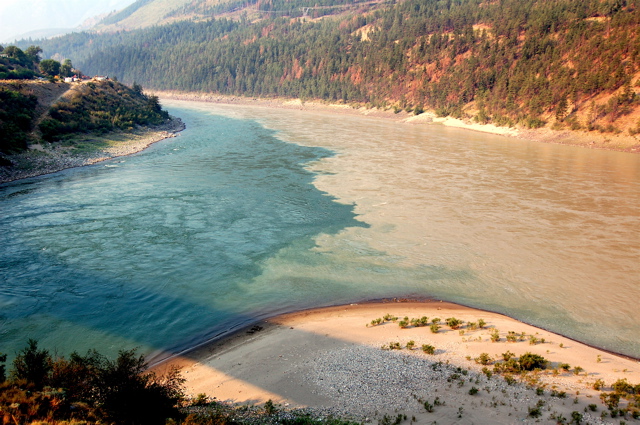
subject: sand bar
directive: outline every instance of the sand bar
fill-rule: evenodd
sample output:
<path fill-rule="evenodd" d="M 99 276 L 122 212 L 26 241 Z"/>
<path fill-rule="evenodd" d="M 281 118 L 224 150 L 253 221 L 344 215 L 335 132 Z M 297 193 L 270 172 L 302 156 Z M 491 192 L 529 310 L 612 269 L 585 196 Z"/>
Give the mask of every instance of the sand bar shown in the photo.
<path fill-rule="evenodd" d="M 549 417 L 562 416 L 570 421 L 574 411 L 583 415 L 584 423 L 619 423 L 620 418 L 600 417 L 606 409 L 593 385 L 599 378 L 605 382 L 604 391 L 611 391 L 611 384 L 622 378 L 633 384 L 640 384 L 640 370 L 638 361 L 609 353 L 498 314 L 438 301 L 421 302 L 381 302 L 323 308 L 274 317 L 163 364 L 158 369 L 173 365 L 181 366 L 188 393 L 194 396 L 204 393 L 219 400 L 236 403 L 259 404 L 269 399 L 289 408 L 310 407 L 323 412 L 351 415 L 355 418 L 376 423 L 385 415 L 403 414 L 416 423 L 533 423 L 540 419 L 545 423 L 556 423 Z M 489 379 L 481 370 L 485 367 L 493 371 L 493 364 L 483 365 L 474 360 L 485 352 L 494 360 L 502 360 L 502 354 L 509 351 L 517 357 L 527 352 L 539 354 L 550 362 L 546 370 L 530 374 L 510 386 L 503 376 L 493 374 Z M 428 326 L 401 328 L 397 322 L 388 321 L 373 327 L 370 322 L 387 314 L 401 318 L 440 317 L 443 321 L 452 316 L 466 323 L 459 330 L 452 330 L 444 324 L 436 334 Z M 470 329 L 466 324 L 481 319 L 487 323 L 484 328 Z M 424 343 L 435 348 L 435 354 L 425 354 L 421 348 Z M 509 330 L 520 336 L 515 343 L 506 340 Z M 491 342 L 491 333 L 499 329 L 500 341 Z M 400 343 L 401 350 L 385 349 L 395 342 Z M 567 362 L 571 367 L 567 372 L 558 366 Z M 531 416 L 530 411 L 539 408 L 540 417 Z M 405 347 L 412 339 L 416 345 L 410 350 Z M 565 397 L 553 396 L 565 392 Z M 593 412 L 589 405 L 597 405 Z"/>

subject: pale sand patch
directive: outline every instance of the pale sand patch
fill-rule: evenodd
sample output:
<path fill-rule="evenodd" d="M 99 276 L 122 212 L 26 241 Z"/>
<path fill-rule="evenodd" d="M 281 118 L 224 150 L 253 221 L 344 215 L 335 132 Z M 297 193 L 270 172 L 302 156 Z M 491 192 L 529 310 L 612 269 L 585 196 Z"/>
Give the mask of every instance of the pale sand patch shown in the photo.
<path fill-rule="evenodd" d="M 379 419 L 383 414 L 415 416 L 417 423 L 533 423 L 536 419 L 529 415 L 529 409 L 540 405 L 543 422 L 548 421 L 551 414 L 563 415 L 570 422 L 572 411 L 580 412 L 589 423 L 614 423 L 611 418 L 604 422 L 600 419 L 601 411 L 606 410 L 592 384 L 598 379 L 604 380 L 609 391 L 612 383 L 624 377 L 633 384 L 640 383 L 640 368 L 637 361 L 614 355 L 498 314 L 442 302 L 429 301 L 376 303 L 332 307 L 279 316 L 258 324 L 261 328 L 245 329 L 223 340 L 212 343 L 156 367 L 161 370 L 170 364 L 182 367 L 188 393 L 194 396 L 203 393 L 220 400 L 251 404 L 262 403 L 269 399 L 291 407 L 310 407 L 328 411 L 351 414 L 358 418 Z M 551 362 L 548 370 L 537 374 L 538 382 L 528 388 L 523 384 L 508 385 L 502 377 L 495 375 L 489 379 L 479 371 L 484 367 L 473 360 L 484 352 L 496 359 L 508 350 L 519 356 L 527 352 L 538 353 Z M 487 321 L 486 329 L 450 330 L 445 324 L 436 335 L 427 327 L 400 328 L 397 323 L 387 322 L 376 327 L 366 324 L 386 314 L 402 317 L 455 317 L 466 322 Z M 546 340 L 532 346 L 528 341 L 506 342 L 505 337 L 509 330 Z M 416 342 L 415 350 L 383 350 L 381 346 L 398 341 L 404 348 L 410 339 Z M 436 347 L 435 355 L 424 354 L 420 348 L 424 343 Z M 572 369 L 568 372 L 553 373 L 560 363 L 569 363 Z M 500 342 L 490 342 L 490 332 L 500 330 Z M 551 390 L 567 392 L 567 398 L 551 397 Z M 577 376 L 571 370 L 579 365 L 585 370 Z M 424 401 L 433 405 L 433 412 L 426 412 Z M 590 412 L 588 404 L 597 404 L 597 412 Z M 544 387 L 544 395 L 536 394 L 535 387 Z M 468 394 L 472 386 L 480 390 L 474 395 Z M 444 405 L 433 404 L 437 396 Z"/>
<path fill-rule="evenodd" d="M 467 129 L 470 130 L 502 135 L 514 137 L 518 137 L 521 133 L 518 129 L 507 127 L 500 127 L 490 124 L 480 124 L 449 117 L 441 118 L 433 116 L 432 121 L 437 123 L 441 123 L 447 126 Z M 420 115 L 406 120 L 410 123 L 413 118 L 419 118 L 422 116 Z"/>
<path fill-rule="evenodd" d="M 292 100 L 284 101 L 283 104 L 284 105 L 290 106 L 301 107 L 303 106 L 303 103 L 301 99 L 294 99 Z"/>

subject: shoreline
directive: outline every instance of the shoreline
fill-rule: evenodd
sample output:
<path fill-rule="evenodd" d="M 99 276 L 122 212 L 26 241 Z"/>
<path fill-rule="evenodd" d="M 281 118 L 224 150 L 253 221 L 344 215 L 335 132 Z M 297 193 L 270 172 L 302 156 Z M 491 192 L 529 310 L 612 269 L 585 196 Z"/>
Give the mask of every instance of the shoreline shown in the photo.
<path fill-rule="evenodd" d="M 0 166 L 0 184 L 43 175 L 55 173 L 63 170 L 91 165 L 118 157 L 128 156 L 142 151 L 157 142 L 170 138 L 177 137 L 177 134 L 185 129 L 185 125 L 179 117 L 172 117 L 168 123 L 157 126 L 140 128 L 130 132 L 116 132 L 93 138 L 87 143 L 96 142 L 107 145 L 102 147 L 97 147 L 86 153 L 68 153 L 69 148 L 64 146 L 52 147 L 44 147 L 40 144 L 32 145 L 28 152 L 7 156 L 15 163 L 12 167 Z"/>
<path fill-rule="evenodd" d="M 411 304 L 444 303 L 476 311 L 479 315 L 484 313 L 503 316 L 518 323 L 538 329 L 604 353 L 634 362 L 640 363 L 640 357 L 636 357 L 598 346 L 594 344 L 585 342 L 573 337 L 565 335 L 556 331 L 539 326 L 506 314 L 456 302 L 430 297 L 395 297 L 391 298 L 366 299 L 346 304 L 340 304 L 305 308 L 288 312 L 276 313 L 267 317 L 260 318 L 224 331 L 213 337 L 193 346 L 182 349 L 176 353 L 163 356 L 161 352 L 154 355 L 150 363 L 151 368 L 161 367 L 182 356 L 187 356 L 205 347 L 217 344 L 233 338 L 262 323 L 267 323 L 271 320 L 281 317 L 296 316 L 327 310 L 339 309 L 349 306 L 384 305 L 389 304 Z"/>
<path fill-rule="evenodd" d="M 375 117 L 414 125 L 435 124 L 479 132 L 500 135 L 520 140 L 580 147 L 590 149 L 606 150 L 629 153 L 640 153 L 640 136 L 617 135 L 613 134 L 581 131 L 561 130 L 554 130 L 550 128 L 530 129 L 507 127 L 500 127 L 493 124 L 481 124 L 470 121 L 448 117 L 437 117 L 433 111 L 426 111 L 418 116 L 404 111 L 396 113 L 392 110 L 383 110 L 356 105 L 325 103 L 317 100 L 305 101 L 301 99 L 277 98 L 260 98 L 236 96 L 208 93 L 169 91 L 162 91 L 158 90 L 151 93 L 165 99 L 234 105 L 246 105 L 270 108 L 317 111 Z"/>
<path fill-rule="evenodd" d="M 333 414 L 367 421 L 398 413 L 417 417 L 416 423 L 449 423 L 457 420 L 460 407 L 468 411 L 473 407 L 475 423 L 493 423 L 536 422 L 527 409 L 538 407 L 546 416 L 555 412 L 570 418 L 574 410 L 586 416 L 594 403 L 597 407 L 597 418 L 594 413 L 587 423 L 612 423 L 600 420 L 601 411 L 607 411 L 593 385 L 600 378 L 606 383 L 602 391 L 611 391 L 611 386 L 617 379 L 626 379 L 633 385 L 640 383 L 640 366 L 638 361 L 602 350 L 499 314 L 438 300 L 379 300 L 346 305 L 317 308 L 279 315 L 247 326 L 153 367 L 158 373 L 173 365 L 182 368 L 188 392 L 193 398 L 202 393 L 218 401 L 234 404 L 260 405 L 270 399 L 286 408 L 309 408 L 318 414 Z M 541 355 L 550 362 L 547 369 L 517 378 L 521 383 L 507 383 L 504 376 L 483 372 L 483 368 L 493 369 L 495 363 L 479 364 L 476 359 L 486 352 L 493 361 L 501 360 L 502 352 L 514 352 L 516 357 L 528 352 Z M 468 324 L 452 331 L 443 323 L 436 335 L 427 327 L 401 328 L 393 322 L 364 326 L 371 321 L 388 313 L 400 317 L 437 316 L 441 318 L 456 317 Z M 447 404 L 427 413 L 421 400 L 429 402 L 438 395 Z M 487 323 L 484 329 L 469 327 L 468 323 L 482 318 Z M 435 346 L 435 355 L 424 354 L 420 348 L 425 343 Z M 508 331 L 523 336 L 524 340 L 507 342 Z M 500 342 L 490 342 L 490 334 L 496 328 L 500 333 Z M 404 348 L 398 350 L 380 348 L 395 341 Z M 409 350 L 405 346 L 410 339 L 415 341 L 415 347 Z M 568 372 L 559 367 L 563 363 L 571 364 Z M 564 391 L 565 397 L 553 396 Z"/>
<path fill-rule="evenodd" d="M 522 140 L 629 153 L 640 153 L 640 137 L 636 137 L 571 131 L 567 130 L 559 131 L 546 128 L 533 130 L 497 126 L 492 124 L 480 124 L 450 117 L 438 117 L 430 110 L 418 115 L 413 115 L 404 111 L 396 113 L 391 110 L 385 110 L 340 104 L 324 103 L 320 101 L 304 101 L 300 99 L 274 98 L 252 98 L 208 93 L 165 91 L 148 91 L 164 99 L 234 105 L 246 105 L 270 108 L 317 111 L 376 117 L 409 124 L 436 124 L 473 131 L 504 136 Z M 123 136 L 125 140 L 118 145 L 96 150 L 89 154 L 68 155 L 63 148 L 46 149 L 40 144 L 33 145 L 28 152 L 6 156 L 14 161 L 14 167 L 0 166 L 0 184 L 57 172 L 67 169 L 90 165 L 107 160 L 140 152 L 158 141 L 174 137 L 186 127 L 179 117 L 173 117 L 170 123 L 153 128 L 147 128 L 141 132 L 109 134 L 98 139 L 103 140 Z M 612 144 L 612 138 L 618 139 Z"/>

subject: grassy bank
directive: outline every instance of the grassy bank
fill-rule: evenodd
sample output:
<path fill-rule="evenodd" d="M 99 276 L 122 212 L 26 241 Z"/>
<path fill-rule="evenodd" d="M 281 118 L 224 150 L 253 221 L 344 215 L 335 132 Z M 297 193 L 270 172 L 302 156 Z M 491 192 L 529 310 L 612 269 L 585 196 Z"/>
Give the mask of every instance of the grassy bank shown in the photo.
<path fill-rule="evenodd" d="M 139 152 L 155 142 L 168 138 L 175 137 L 178 132 L 184 129 L 184 125 L 180 119 L 174 117 L 168 122 L 158 126 L 138 127 L 130 131 L 121 131 L 109 133 L 102 135 L 84 135 L 80 137 L 71 138 L 52 144 L 45 142 L 31 145 L 28 151 L 5 156 L 5 161 L 10 162 L 0 166 L 0 183 L 57 172 L 66 169 L 88 165 L 117 157 L 124 156 Z"/>

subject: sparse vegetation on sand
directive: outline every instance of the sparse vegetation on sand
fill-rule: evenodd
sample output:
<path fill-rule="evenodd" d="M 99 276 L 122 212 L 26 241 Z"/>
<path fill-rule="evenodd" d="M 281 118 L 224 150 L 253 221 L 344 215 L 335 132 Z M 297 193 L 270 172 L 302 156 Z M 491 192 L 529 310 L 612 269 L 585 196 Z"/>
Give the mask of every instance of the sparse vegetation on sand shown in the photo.
<path fill-rule="evenodd" d="M 188 368 L 194 395 L 185 395 L 182 375 L 170 364 L 164 366 L 169 374 L 147 371 L 144 358 L 131 351 L 121 352 L 117 359 L 111 360 L 94 352 L 66 357 L 53 356 L 32 340 L 5 369 L 6 356 L 0 354 L 0 417 L 5 424 L 55 425 L 140 424 L 146 425 L 299 424 L 350 424 L 352 420 L 383 424 L 417 423 L 427 417 L 427 422 L 451 423 L 463 418 L 510 423 L 619 423 L 632 424 L 640 418 L 640 384 L 633 369 L 635 363 L 603 353 L 598 363 L 595 349 L 586 346 L 577 351 L 574 343 L 560 351 L 558 343 L 528 344 L 528 334 L 549 339 L 550 334 L 527 327 L 524 340 L 491 342 L 491 335 L 497 326 L 507 330 L 512 322 L 508 320 L 487 320 L 482 327 L 467 317 L 459 326 L 466 334 L 444 329 L 436 334 L 415 324 L 403 331 L 394 326 L 379 326 L 391 320 L 385 320 L 366 330 L 356 324 L 367 321 L 362 312 L 351 315 L 342 309 L 339 316 L 305 315 L 304 319 L 284 321 L 272 327 L 267 338 L 252 338 L 230 348 L 223 343 L 215 356 L 210 355 L 219 346 L 203 348 L 206 358 L 196 354 L 179 366 Z M 246 387 L 266 364 L 277 385 L 267 379 L 258 390 L 281 394 L 283 382 L 320 396 L 322 403 L 298 410 L 281 399 L 261 396 Z M 305 332 L 296 336 L 304 340 L 299 344 L 290 344 L 293 326 Z M 211 371 L 220 366 L 224 374 L 224 386 L 211 375 Z M 383 335 L 387 341 L 382 350 L 372 335 Z M 220 399 L 200 392 L 210 388 L 221 392 Z M 585 369 L 565 363 L 564 359 L 579 360 Z M 412 311 L 419 323 L 435 323 Z M 244 376 L 240 370 L 239 357 L 248 368 Z M 227 389 L 241 380 L 234 396 Z M 219 400 L 237 400 L 248 405 L 234 405 Z M 309 350 L 315 343 L 329 349 Z M 604 372 L 606 368 L 617 371 L 611 374 Z M 234 375 L 231 380 L 227 372 L 232 369 Z M 202 378 L 204 387 L 196 388 Z M 451 310 L 442 313 L 451 317 Z"/>
<path fill-rule="evenodd" d="M 545 391 L 549 384 L 545 380 L 545 376 L 566 377 L 574 376 L 576 380 L 590 375 L 582 366 L 572 366 L 566 362 L 552 362 L 539 353 L 523 350 L 522 343 L 532 346 L 552 343 L 535 333 L 509 331 L 502 333 L 482 319 L 465 322 L 454 317 L 449 317 L 444 321 L 451 330 L 457 329 L 464 342 L 486 341 L 506 343 L 515 350 L 507 350 L 498 356 L 483 352 L 475 356 L 466 355 L 466 359 L 482 367 L 480 371 L 485 379 L 491 380 L 494 375 L 500 375 L 508 386 L 516 385 L 521 382 L 533 390 L 538 397 L 562 400 L 568 397 L 567 391 L 553 385 L 549 392 Z M 585 383 L 586 387 L 599 392 L 602 408 L 592 402 L 584 405 L 584 414 L 600 411 L 599 417 L 640 419 L 640 384 L 632 384 L 626 379 L 619 379 L 608 386 L 601 377 L 590 383 Z M 411 349 L 417 344 L 421 344 L 423 353 L 431 355 L 435 354 L 434 342 L 440 335 L 444 336 L 448 331 L 440 332 L 440 319 L 436 317 L 429 321 L 425 315 L 422 320 L 405 318 L 405 328 L 425 326 L 429 325 L 431 332 L 423 334 L 426 341 L 408 341 L 407 348 Z M 577 411 L 567 412 L 571 419 L 567 419 L 561 414 L 551 412 L 549 418 L 557 423 L 581 423 L 584 419 L 583 413 Z M 529 407 L 528 418 L 542 418 L 545 411 L 549 409 L 541 398 L 536 405 Z M 463 373 L 457 372 L 450 374 L 448 380 L 460 386 L 464 385 Z M 421 401 L 428 413 L 434 411 L 434 404 L 428 401 Z M 476 395 L 481 392 L 479 387 L 473 385 L 468 391 L 468 395 Z M 602 355 L 598 354 L 594 363 L 602 364 Z M 579 403 L 578 390 L 573 404 Z M 564 344 L 560 343 L 555 347 L 564 348 Z"/>

